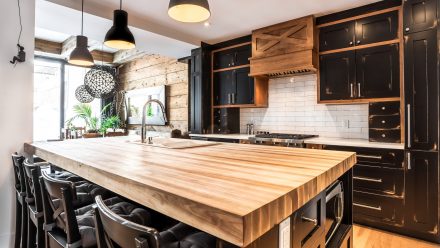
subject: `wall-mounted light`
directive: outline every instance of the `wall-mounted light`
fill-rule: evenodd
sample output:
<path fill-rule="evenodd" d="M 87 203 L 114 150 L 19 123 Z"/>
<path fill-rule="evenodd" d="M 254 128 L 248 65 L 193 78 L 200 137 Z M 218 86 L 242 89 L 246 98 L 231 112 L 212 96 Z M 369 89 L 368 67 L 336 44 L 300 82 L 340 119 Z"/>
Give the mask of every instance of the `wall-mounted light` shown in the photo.
<path fill-rule="evenodd" d="M 111 28 L 106 34 L 104 44 L 108 47 L 120 50 L 127 49 L 131 49 L 135 48 L 135 40 L 133 35 L 128 27 L 128 13 L 122 9 L 122 0 L 120 0 L 120 10 L 114 10 L 113 26 Z"/>
<path fill-rule="evenodd" d="M 174 19 L 181 22 L 191 23 L 202 22 L 207 20 L 211 15 L 208 0 L 170 0 L 168 12 L 169 16 Z"/>
<path fill-rule="evenodd" d="M 82 0 L 82 6 L 81 27 L 81 35 L 76 36 L 76 47 L 71 53 L 69 57 L 68 63 L 74 65 L 85 67 L 89 67 L 94 65 L 94 60 L 92 55 L 88 49 L 88 39 L 87 37 L 83 35 L 84 13 L 84 0 Z"/>

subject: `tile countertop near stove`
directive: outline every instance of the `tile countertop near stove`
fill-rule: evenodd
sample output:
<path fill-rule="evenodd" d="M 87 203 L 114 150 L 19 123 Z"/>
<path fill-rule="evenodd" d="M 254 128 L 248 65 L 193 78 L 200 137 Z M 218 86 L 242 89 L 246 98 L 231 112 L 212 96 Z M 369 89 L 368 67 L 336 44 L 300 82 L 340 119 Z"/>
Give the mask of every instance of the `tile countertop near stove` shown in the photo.
<path fill-rule="evenodd" d="M 304 142 L 306 144 L 332 145 L 339 146 L 362 147 L 373 148 L 396 149 L 404 149 L 404 143 L 392 143 L 370 142 L 365 139 L 348 139 L 342 138 L 320 137 L 315 137 L 313 138 L 305 139 Z M 255 135 L 238 134 L 190 134 L 190 136 L 195 137 L 222 139 L 248 140 L 252 137 L 255 137 Z"/>

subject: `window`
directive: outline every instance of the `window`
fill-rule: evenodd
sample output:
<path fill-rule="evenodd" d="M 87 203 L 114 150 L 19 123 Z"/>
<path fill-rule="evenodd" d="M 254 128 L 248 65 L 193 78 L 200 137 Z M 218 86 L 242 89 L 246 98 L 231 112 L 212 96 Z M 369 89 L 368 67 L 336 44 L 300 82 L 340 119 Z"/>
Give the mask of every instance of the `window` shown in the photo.
<path fill-rule="evenodd" d="M 49 59 L 36 57 L 34 64 L 34 116 L 33 125 L 34 141 L 53 139 L 60 139 L 61 130 L 65 125 L 65 121 L 74 116 L 73 106 L 80 103 L 76 100 L 75 93 L 76 88 L 83 83 L 84 77 L 89 69 L 68 65 L 63 60 Z M 94 115 L 100 118 L 101 100 L 96 98 L 91 104 Z M 83 127 L 86 125 L 81 120 L 77 120 L 72 123 L 76 127 Z"/>

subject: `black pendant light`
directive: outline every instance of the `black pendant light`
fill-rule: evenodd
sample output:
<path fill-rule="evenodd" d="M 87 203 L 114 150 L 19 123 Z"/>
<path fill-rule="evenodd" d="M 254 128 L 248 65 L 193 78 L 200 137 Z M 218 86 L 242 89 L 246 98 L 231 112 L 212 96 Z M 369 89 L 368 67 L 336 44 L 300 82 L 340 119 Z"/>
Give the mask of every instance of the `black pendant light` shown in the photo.
<path fill-rule="evenodd" d="M 119 50 L 124 49 L 131 49 L 135 48 L 135 40 L 133 35 L 128 27 L 128 13 L 122 9 L 122 0 L 120 0 L 120 10 L 114 10 L 114 14 L 113 25 L 110 30 L 106 34 L 104 43 L 107 47 L 114 48 Z"/>
<path fill-rule="evenodd" d="M 82 0 L 82 6 L 81 27 L 81 35 L 76 36 L 76 47 L 71 53 L 68 62 L 70 64 L 85 67 L 90 67 L 94 65 L 94 60 L 92 55 L 88 49 L 88 38 L 85 36 L 83 36 L 84 13 L 84 0 Z"/>
<path fill-rule="evenodd" d="M 193 23 L 206 21 L 210 16 L 211 14 L 209 6 L 208 0 L 170 0 L 168 12 L 169 16 L 174 19 L 181 22 Z"/>

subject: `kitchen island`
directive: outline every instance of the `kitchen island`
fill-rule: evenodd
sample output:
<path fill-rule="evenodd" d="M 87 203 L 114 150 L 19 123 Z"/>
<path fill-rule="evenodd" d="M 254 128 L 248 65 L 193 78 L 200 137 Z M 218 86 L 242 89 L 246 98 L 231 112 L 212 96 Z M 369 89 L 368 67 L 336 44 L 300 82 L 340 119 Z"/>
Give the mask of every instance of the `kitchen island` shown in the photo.
<path fill-rule="evenodd" d="M 198 143 L 203 142 L 210 145 L 190 148 L 175 149 L 132 142 L 120 137 L 115 138 L 83 139 L 54 142 L 36 142 L 24 145 L 25 152 L 29 155 L 36 155 L 62 168 L 138 203 L 204 231 L 240 247 L 259 247 L 271 248 L 266 245 L 258 245 L 261 239 L 275 240 L 269 246 L 278 247 L 278 225 L 319 195 L 335 181 L 348 174 L 348 183 L 351 184 L 351 169 L 356 162 L 355 153 L 333 151 L 260 146 L 241 144 L 211 143 L 204 141 L 190 141 Z M 266 237 L 271 232 L 276 238 Z M 351 222 L 351 209 L 348 215 Z M 323 215 L 319 221 L 323 223 Z"/>

